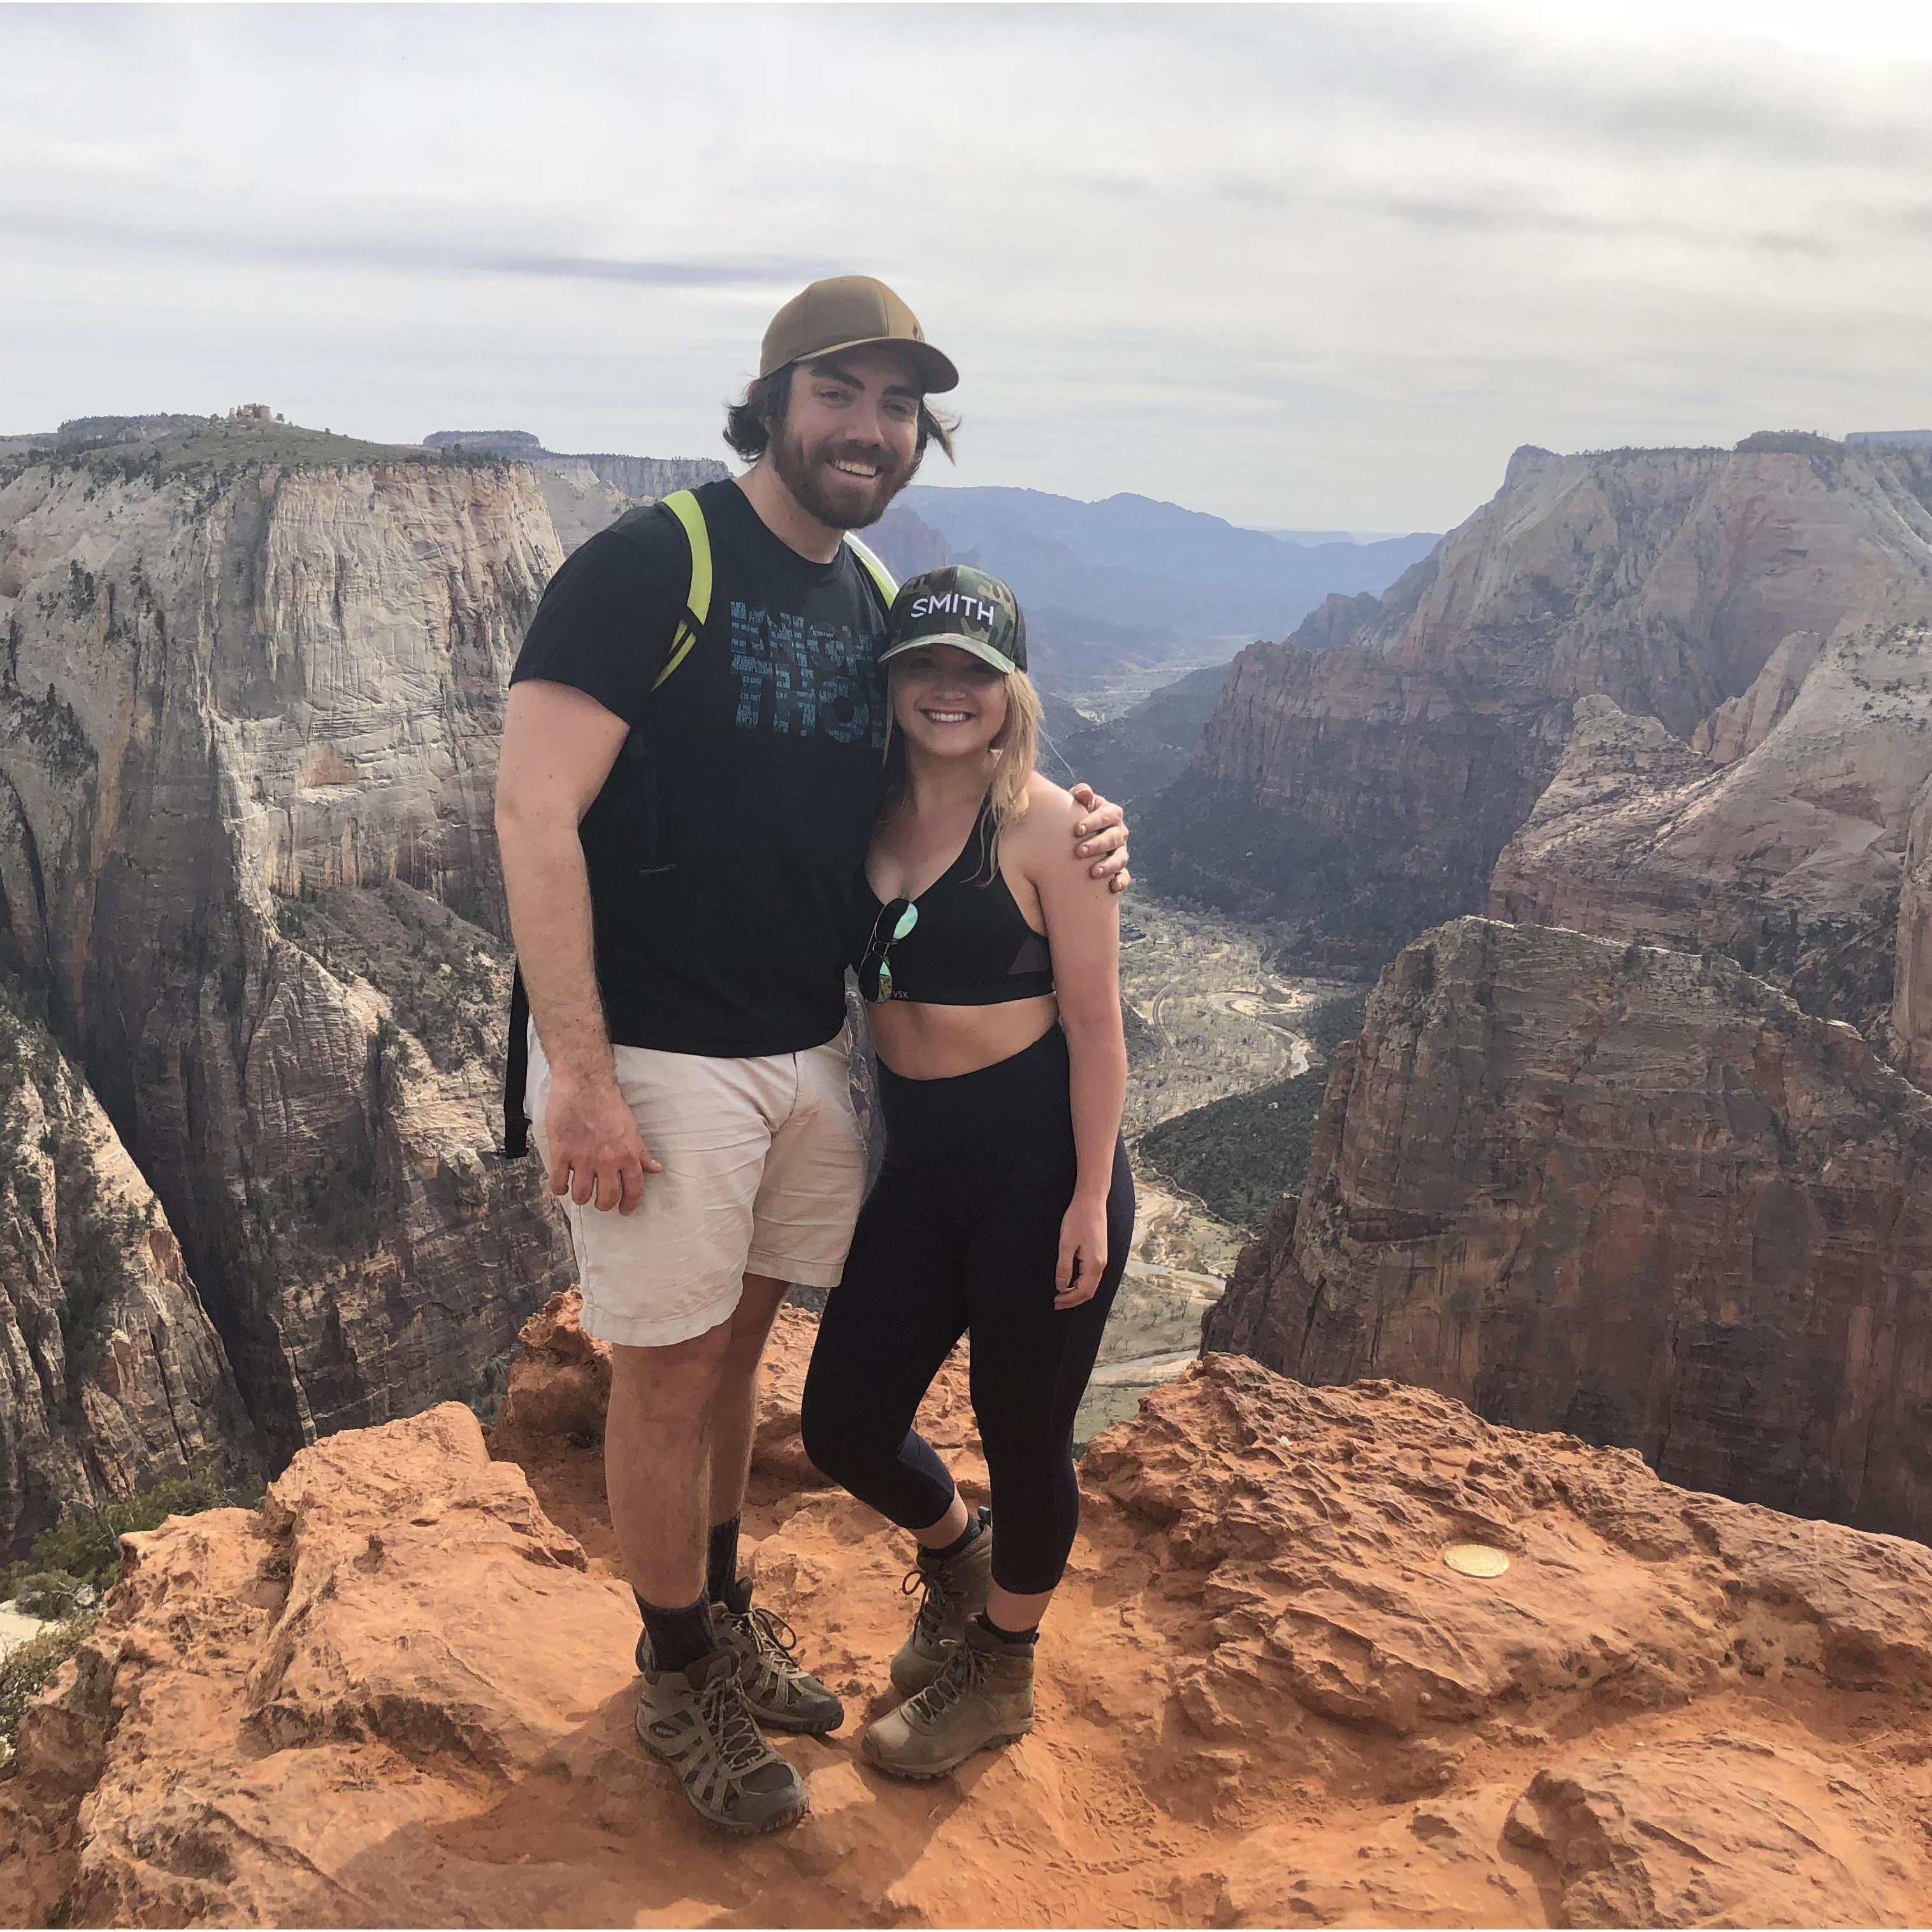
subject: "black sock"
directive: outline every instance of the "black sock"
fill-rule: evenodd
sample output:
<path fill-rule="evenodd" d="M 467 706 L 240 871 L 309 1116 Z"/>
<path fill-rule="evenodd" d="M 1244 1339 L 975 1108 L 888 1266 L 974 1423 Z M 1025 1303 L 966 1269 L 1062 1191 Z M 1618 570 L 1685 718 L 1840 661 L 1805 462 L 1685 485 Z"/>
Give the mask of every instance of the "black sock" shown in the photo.
<path fill-rule="evenodd" d="M 976 1513 L 970 1515 L 967 1528 L 958 1538 L 943 1548 L 928 1550 L 926 1553 L 937 1561 L 947 1561 L 962 1552 L 984 1532 L 986 1526 L 980 1515 Z"/>
<path fill-rule="evenodd" d="M 1012 1646 L 1032 1646 L 1036 1641 L 1040 1630 L 1037 1624 L 1025 1630 L 1018 1632 L 1009 1631 L 994 1624 L 986 1612 L 976 1613 L 974 1621 L 985 1630 L 989 1633 L 1004 1645 Z"/>
<path fill-rule="evenodd" d="M 728 1522 L 712 1526 L 710 1532 L 707 1565 L 707 1593 L 711 1602 L 728 1602 L 738 1582 L 738 1545 L 741 1518 L 736 1515 Z"/>
<path fill-rule="evenodd" d="M 703 1596 L 688 1606 L 670 1610 L 649 1604 L 639 1595 L 636 1598 L 650 1642 L 655 1668 L 658 1671 L 682 1670 L 715 1652 L 718 1647 L 710 1624 L 708 1600 Z"/>

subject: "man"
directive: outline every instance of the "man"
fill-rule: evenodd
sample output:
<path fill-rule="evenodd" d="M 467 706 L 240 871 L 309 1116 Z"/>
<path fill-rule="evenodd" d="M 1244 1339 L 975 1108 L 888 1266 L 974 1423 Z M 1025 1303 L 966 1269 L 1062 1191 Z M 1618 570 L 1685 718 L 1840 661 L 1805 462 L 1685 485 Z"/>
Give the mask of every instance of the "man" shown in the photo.
<path fill-rule="evenodd" d="M 552 580 L 512 673 L 496 817 L 512 925 L 533 1024 L 525 1104 L 554 1192 L 566 1196 L 588 1331 L 614 1345 L 605 1476 L 613 1527 L 640 1608 L 639 1738 L 674 1770 L 700 1815 L 730 1831 L 770 1830 L 804 1815 L 804 1786 L 758 1728 L 820 1732 L 842 1721 L 839 1700 L 802 1668 L 736 1570 L 737 1540 L 765 1340 L 789 1285 L 836 1286 L 863 1188 L 863 1155 L 848 1097 L 843 975 L 852 938 L 851 890 L 880 800 L 884 699 L 874 658 L 886 630 L 884 597 L 843 537 L 875 521 L 947 429 L 925 400 L 958 380 L 904 304 L 880 282 L 853 276 L 815 283 L 779 310 L 765 335 L 758 379 L 728 416 L 727 438 L 752 468 L 697 492 L 716 568 L 715 590 L 694 646 L 671 669 L 692 581 L 692 541 L 667 509 L 636 511 L 579 548 Z M 1124 885 L 1126 838 L 1118 808 L 1076 792 L 1088 814 L 1076 849 Z"/>

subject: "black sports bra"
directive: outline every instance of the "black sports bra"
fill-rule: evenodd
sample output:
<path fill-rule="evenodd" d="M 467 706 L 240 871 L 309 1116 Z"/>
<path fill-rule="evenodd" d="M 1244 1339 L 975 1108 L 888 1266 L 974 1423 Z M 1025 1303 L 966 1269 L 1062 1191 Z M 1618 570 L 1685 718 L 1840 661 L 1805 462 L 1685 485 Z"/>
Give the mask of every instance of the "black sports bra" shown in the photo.
<path fill-rule="evenodd" d="M 858 879 L 860 905 L 870 914 L 856 962 L 861 992 L 867 998 L 953 1006 L 992 1005 L 1049 994 L 1055 989 L 1048 940 L 1028 925 L 995 862 L 990 804 L 984 807 L 958 859 L 914 901 L 896 898 L 882 905 L 861 866 Z M 908 911 L 916 915 L 908 927 Z"/>

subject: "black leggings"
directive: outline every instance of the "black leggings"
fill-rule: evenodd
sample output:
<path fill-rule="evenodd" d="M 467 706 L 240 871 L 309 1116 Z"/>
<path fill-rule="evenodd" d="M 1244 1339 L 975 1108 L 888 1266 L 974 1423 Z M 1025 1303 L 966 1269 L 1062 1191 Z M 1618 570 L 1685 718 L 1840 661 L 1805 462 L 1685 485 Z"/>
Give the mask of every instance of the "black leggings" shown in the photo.
<path fill-rule="evenodd" d="M 993 1575 L 1002 1588 L 1024 1595 L 1052 1590 L 1061 1578 L 1078 1523 L 1079 1502 L 1072 1457 L 1072 1426 L 1126 1258 L 1134 1220 L 1134 1192 L 1124 1146 L 1117 1143 L 1107 1212 L 1108 1259 L 1094 1298 L 1064 1312 L 1053 1307 L 1060 1230 L 1076 1178 L 1067 1045 L 1057 1024 L 1032 1046 L 994 1065 L 952 1078 L 911 1081 L 878 1069 L 886 1140 L 884 1166 L 861 1212 L 841 1284 L 828 1298 L 802 1399 L 806 1451 L 820 1470 L 904 1528 L 929 1528 L 947 1514 L 956 1488 L 939 1456 L 911 1426 L 920 1401 L 961 1335 L 970 1330 L 970 1396 L 989 1471 L 996 1520 Z"/>

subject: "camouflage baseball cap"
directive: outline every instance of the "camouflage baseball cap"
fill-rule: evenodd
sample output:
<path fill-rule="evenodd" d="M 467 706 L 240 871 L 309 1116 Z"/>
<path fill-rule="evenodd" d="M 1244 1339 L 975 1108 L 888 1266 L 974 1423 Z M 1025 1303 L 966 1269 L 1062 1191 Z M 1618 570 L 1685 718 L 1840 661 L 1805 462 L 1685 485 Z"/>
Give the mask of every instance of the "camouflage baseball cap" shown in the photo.
<path fill-rule="evenodd" d="M 901 586 L 890 612 L 887 644 L 878 657 L 881 664 L 906 651 L 928 644 L 948 644 L 964 650 L 1004 672 L 1024 671 L 1027 664 L 1024 621 L 1012 591 L 1004 581 L 970 566 L 956 565 L 920 574 Z"/>

